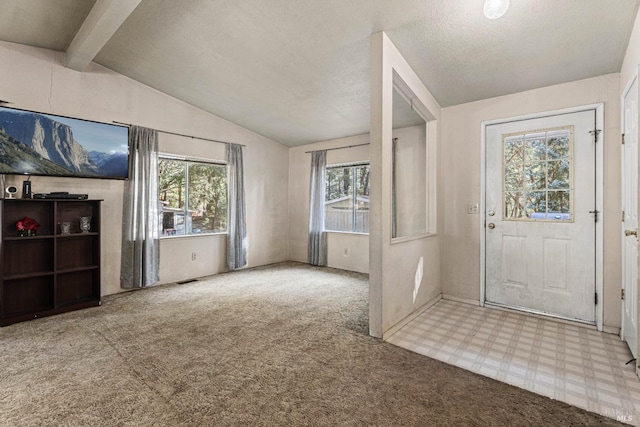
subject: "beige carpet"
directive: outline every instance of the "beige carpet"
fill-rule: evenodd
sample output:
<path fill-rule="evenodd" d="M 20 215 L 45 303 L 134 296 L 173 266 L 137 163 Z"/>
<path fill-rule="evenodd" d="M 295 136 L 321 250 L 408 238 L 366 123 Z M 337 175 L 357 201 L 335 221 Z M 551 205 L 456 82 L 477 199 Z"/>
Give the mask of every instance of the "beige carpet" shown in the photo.
<path fill-rule="evenodd" d="M 293 263 L 286 263 L 221 275 L 186 284 L 167 285 L 105 298 L 101 307 L 18 324 L 0 329 L 0 426 L 382 426 L 615 425 L 615 421 L 424 357 L 367 336 L 367 276 Z"/>

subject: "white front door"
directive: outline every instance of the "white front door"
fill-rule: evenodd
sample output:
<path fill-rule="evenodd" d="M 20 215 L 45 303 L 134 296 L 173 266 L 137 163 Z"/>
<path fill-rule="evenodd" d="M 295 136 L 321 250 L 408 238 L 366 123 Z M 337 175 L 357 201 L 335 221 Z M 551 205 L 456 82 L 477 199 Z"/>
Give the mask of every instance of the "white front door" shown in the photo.
<path fill-rule="evenodd" d="M 596 174 L 596 152 L 593 134 L 595 127 L 595 108 L 584 111 L 490 125 L 486 126 L 485 251 L 485 303 L 531 311 L 595 324 L 596 288 Z"/>
<path fill-rule="evenodd" d="M 622 339 L 627 342 L 634 357 L 637 357 L 637 291 L 638 269 L 638 241 L 637 237 L 638 217 L 638 83 L 636 78 L 624 96 L 623 105 L 624 110 L 623 121 L 624 138 L 623 153 L 622 191 L 623 211 L 622 264 L 622 286 L 624 294 L 622 314 Z"/>

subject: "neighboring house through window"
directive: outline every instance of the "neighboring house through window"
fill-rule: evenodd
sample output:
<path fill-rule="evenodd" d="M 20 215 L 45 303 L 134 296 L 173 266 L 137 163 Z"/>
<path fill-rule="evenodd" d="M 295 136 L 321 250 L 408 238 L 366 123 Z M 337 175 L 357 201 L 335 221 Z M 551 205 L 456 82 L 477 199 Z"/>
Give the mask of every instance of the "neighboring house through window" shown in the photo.
<path fill-rule="evenodd" d="M 158 187 L 160 206 L 160 236 L 194 235 L 225 232 L 227 227 L 227 168 L 225 164 L 209 161 L 174 158 L 167 155 L 160 155 L 158 167 L 159 183 Z"/>
<path fill-rule="evenodd" d="M 369 233 L 369 195 L 370 169 L 369 164 L 363 163 L 332 166 L 326 168 L 325 216 L 325 230 L 330 231 L 352 232 L 357 233 Z"/>

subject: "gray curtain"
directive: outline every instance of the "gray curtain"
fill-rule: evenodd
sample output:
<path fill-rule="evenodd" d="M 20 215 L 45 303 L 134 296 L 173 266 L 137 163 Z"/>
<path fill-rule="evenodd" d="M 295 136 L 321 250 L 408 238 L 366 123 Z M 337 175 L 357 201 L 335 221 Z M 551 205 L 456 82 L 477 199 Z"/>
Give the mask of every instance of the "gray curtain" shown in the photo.
<path fill-rule="evenodd" d="M 122 244 L 121 259 L 121 287 L 126 289 L 143 287 L 159 281 L 159 231 L 158 196 L 157 186 L 158 178 L 158 152 L 157 131 L 141 127 L 131 126 L 129 133 L 129 178 L 125 183 L 123 210 Z"/>
<path fill-rule="evenodd" d="M 309 208 L 309 228 L 308 253 L 309 263 L 313 265 L 323 266 L 327 265 L 327 245 L 326 234 L 324 230 L 325 214 L 325 195 L 326 173 L 326 150 L 312 152 L 311 161 L 310 205 Z"/>
<path fill-rule="evenodd" d="M 227 246 L 227 263 L 229 270 L 235 270 L 244 267 L 247 263 L 246 246 L 247 248 L 246 233 L 246 221 L 245 198 L 243 175 L 243 158 L 241 145 L 228 143 L 226 148 L 227 154 L 228 182 L 228 215 Z"/>

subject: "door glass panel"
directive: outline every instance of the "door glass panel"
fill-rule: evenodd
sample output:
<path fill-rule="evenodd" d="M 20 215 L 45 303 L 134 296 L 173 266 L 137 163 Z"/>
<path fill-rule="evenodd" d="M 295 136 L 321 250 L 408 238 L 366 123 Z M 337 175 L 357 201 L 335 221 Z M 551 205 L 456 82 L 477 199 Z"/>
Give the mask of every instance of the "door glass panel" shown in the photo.
<path fill-rule="evenodd" d="M 532 163 L 538 161 L 542 161 L 546 160 L 546 143 L 544 134 L 534 133 L 530 134 L 524 134 L 525 144 L 525 149 L 527 154 L 526 161 Z"/>
<path fill-rule="evenodd" d="M 548 203 L 549 207 L 549 211 L 552 215 L 553 213 L 570 214 L 570 191 L 548 191 L 548 197 L 549 201 Z"/>
<path fill-rule="evenodd" d="M 549 161 L 547 170 L 548 174 L 548 178 L 547 180 L 549 189 L 570 189 L 570 162 L 568 159 L 566 160 Z"/>
<path fill-rule="evenodd" d="M 505 192 L 505 208 L 504 217 L 514 219 L 521 218 L 525 217 L 525 201 L 522 193 L 517 191 L 511 192 L 507 191 L 509 192 Z"/>
<path fill-rule="evenodd" d="M 525 185 L 527 189 L 532 190 L 544 190 L 546 187 L 546 168 L 544 162 L 536 162 L 532 164 L 525 165 L 526 169 L 524 175 Z"/>
<path fill-rule="evenodd" d="M 533 192 L 527 193 L 526 202 L 526 213 L 525 217 L 530 218 L 537 219 L 546 217 L 546 208 L 547 204 L 545 191 L 537 191 Z"/>
<path fill-rule="evenodd" d="M 548 136 L 547 147 L 547 154 L 549 159 L 555 159 L 570 158 L 570 137 L 560 134 L 553 133 L 553 134 Z"/>
<path fill-rule="evenodd" d="M 562 221 L 573 221 L 572 212 L 572 156 L 573 126 L 503 135 L 503 220 Z"/>

